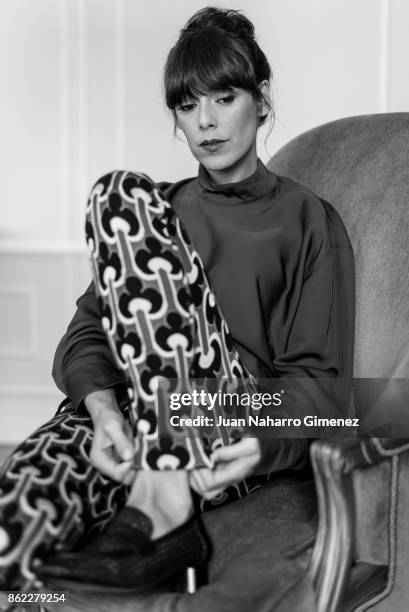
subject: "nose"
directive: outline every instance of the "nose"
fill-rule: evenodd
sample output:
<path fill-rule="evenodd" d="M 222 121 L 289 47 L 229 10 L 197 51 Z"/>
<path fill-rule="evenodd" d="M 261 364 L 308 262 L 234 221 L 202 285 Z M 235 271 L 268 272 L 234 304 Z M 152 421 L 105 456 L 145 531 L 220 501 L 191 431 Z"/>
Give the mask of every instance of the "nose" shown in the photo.
<path fill-rule="evenodd" d="M 214 110 L 212 107 L 211 102 L 207 99 L 201 99 L 199 106 L 199 127 L 202 129 L 206 129 L 210 127 L 214 127 L 216 124 L 216 119 Z"/>

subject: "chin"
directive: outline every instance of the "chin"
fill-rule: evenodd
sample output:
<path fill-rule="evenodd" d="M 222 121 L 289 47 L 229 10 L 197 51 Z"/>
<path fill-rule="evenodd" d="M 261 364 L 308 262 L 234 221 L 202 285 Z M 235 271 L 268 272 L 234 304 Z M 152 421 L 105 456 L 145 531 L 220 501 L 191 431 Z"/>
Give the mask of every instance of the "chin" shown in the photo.
<path fill-rule="evenodd" d="M 199 161 L 206 169 L 216 171 L 224 171 L 229 169 L 235 166 L 239 162 L 239 158 L 225 155 L 202 155 Z"/>

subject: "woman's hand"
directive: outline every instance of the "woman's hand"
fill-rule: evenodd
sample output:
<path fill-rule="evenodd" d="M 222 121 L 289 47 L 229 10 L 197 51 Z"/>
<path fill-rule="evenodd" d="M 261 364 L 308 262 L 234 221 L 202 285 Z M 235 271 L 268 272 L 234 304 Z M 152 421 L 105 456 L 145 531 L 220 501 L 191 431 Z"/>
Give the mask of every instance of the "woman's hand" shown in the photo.
<path fill-rule="evenodd" d="M 91 449 L 90 458 L 92 465 L 104 474 L 117 481 L 129 485 L 133 482 L 135 475 L 132 470 L 132 462 L 134 454 L 134 445 L 131 427 L 119 409 L 114 390 L 109 388 L 88 394 L 84 401 L 86 407 L 91 416 L 94 426 L 94 435 Z"/>
<path fill-rule="evenodd" d="M 189 483 L 192 489 L 206 499 L 211 499 L 220 493 L 229 485 L 238 483 L 245 478 L 252 475 L 261 458 L 261 452 L 259 440 L 255 438 L 243 438 L 242 440 L 229 446 L 221 447 L 212 453 L 211 458 L 215 464 L 215 469 L 205 468 L 201 468 L 191 471 L 189 477 Z"/>

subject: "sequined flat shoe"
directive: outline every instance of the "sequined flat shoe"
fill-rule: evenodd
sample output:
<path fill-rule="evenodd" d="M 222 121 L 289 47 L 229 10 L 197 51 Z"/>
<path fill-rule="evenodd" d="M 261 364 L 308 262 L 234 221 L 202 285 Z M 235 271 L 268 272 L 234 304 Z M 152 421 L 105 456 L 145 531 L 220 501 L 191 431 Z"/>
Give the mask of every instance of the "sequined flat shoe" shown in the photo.
<path fill-rule="evenodd" d="M 195 516 L 165 535 L 155 540 L 150 539 L 152 524 L 147 516 L 135 508 L 126 507 L 121 511 L 104 532 L 98 536 L 83 549 L 71 552 L 63 552 L 47 557 L 35 571 L 40 580 L 76 590 L 91 590 L 117 592 L 139 592 L 147 590 L 184 570 L 189 566 L 200 566 L 207 559 L 209 547 Z"/>

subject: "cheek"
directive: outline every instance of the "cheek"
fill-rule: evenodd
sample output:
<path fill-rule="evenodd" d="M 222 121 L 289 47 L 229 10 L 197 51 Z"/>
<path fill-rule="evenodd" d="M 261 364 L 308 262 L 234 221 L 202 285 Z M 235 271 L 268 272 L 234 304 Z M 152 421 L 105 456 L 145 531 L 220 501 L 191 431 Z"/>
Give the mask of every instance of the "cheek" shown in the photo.
<path fill-rule="evenodd" d="M 189 125 L 185 122 L 181 122 L 179 121 L 178 127 L 183 134 L 188 143 L 190 142 L 192 136 L 191 131 L 189 128 Z"/>
<path fill-rule="evenodd" d="M 177 127 L 183 134 L 188 140 L 192 133 L 192 121 L 189 121 L 189 117 L 187 116 L 182 116 L 184 115 L 177 117 L 176 121 L 176 125 Z"/>
<path fill-rule="evenodd" d="M 242 136 L 252 134 L 257 125 L 257 117 L 252 107 L 248 107 L 250 108 L 243 109 L 238 113 L 233 124 L 239 136 Z"/>
<path fill-rule="evenodd" d="M 237 144 L 241 143 L 243 147 L 249 145 L 249 141 L 253 141 L 256 137 L 257 129 L 252 113 L 248 112 L 241 116 L 240 121 L 236 121 L 231 127 L 234 138 L 237 142 Z"/>

